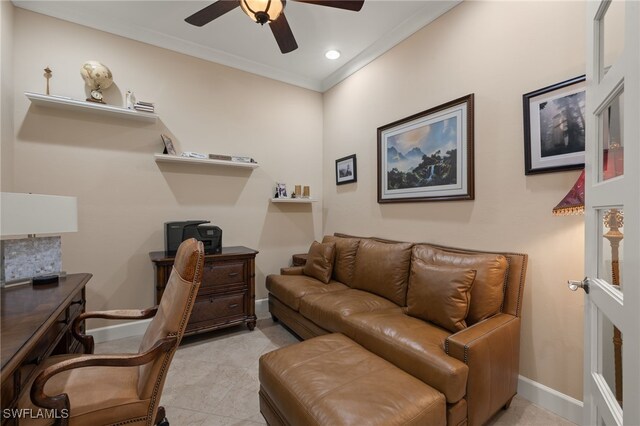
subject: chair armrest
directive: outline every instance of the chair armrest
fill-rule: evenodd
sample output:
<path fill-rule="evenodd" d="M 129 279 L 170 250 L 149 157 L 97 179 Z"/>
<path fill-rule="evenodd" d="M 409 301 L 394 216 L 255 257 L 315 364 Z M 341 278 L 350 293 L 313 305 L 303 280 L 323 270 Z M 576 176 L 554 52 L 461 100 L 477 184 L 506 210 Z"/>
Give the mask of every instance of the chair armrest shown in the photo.
<path fill-rule="evenodd" d="M 94 341 L 93 336 L 83 334 L 80 329 L 80 326 L 82 322 L 89 318 L 116 319 L 145 319 L 154 317 L 159 307 L 155 306 L 144 310 L 121 310 L 99 311 L 86 312 L 82 313 L 73 321 L 71 329 L 72 334 L 76 339 L 82 343 L 85 354 L 92 354 L 94 349 Z"/>
<path fill-rule="evenodd" d="M 280 270 L 280 274 L 283 275 L 303 275 L 303 272 L 304 266 L 295 266 L 293 267 L 289 267 L 281 268 Z"/>
<path fill-rule="evenodd" d="M 44 393 L 44 387 L 49 379 L 59 373 L 73 369 L 92 366 L 125 367 L 137 366 L 149 363 L 154 360 L 163 353 L 165 353 L 172 349 L 178 342 L 178 336 L 169 336 L 156 342 L 154 346 L 144 353 L 138 354 L 96 355 L 82 355 L 76 358 L 69 359 L 52 365 L 40 372 L 34 381 L 30 391 L 30 396 L 33 403 L 39 407 L 61 411 L 65 409 L 70 410 L 69 396 L 65 393 L 53 396 L 49 396 Z M 68 418 L 61 418 L 56 421 L 55 425 L 66 426 L 68 423 Z M 95 386 L 99 386 L 98 382 Z"/>
<path fill-rule="evenodd" d="M 466 363 L 469 367 L 467 384 L 468 426 L 483 425 L 492 415 L 509 402 L 516 392 L 519 367 L 520 329 L 520 318 L 512 315 L 501 313 L 471 326 L 448 337 L 445 342 L 445 350 L 448 355 Z"/>

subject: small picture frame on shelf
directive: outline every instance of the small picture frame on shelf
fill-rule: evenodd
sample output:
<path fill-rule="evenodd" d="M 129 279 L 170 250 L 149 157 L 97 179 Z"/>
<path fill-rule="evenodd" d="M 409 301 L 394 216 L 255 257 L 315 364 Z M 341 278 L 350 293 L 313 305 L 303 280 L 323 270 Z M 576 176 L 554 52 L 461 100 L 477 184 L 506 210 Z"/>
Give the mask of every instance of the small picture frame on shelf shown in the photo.
<path fill-rule="evenodd" d="M 348 184 L 349 183 L 357 182 L 357 172 L 356 153 L 348 156 L 335 160 L 336 168 L 336 185 Z"/>
<path fill-rule="evenodd" d="M 287 193 L 286 184 L 284 183 L 276 183 L 276 189 L 275 198 L 287 198 Z"/>
<path fill-rule="evenodd" d="M 172 142 L 171 138 L 164 134 L 160 134 L 165 147 L 163 154 L 176 155 L 176 151 Z"/>

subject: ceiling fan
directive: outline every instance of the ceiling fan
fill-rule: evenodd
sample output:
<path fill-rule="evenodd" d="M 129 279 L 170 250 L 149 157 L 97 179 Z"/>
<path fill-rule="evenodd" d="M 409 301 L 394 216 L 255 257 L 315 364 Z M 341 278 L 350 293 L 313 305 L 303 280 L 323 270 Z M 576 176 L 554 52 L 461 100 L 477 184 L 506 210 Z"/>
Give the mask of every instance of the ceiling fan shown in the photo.
<path fill-rule="evenodd" d="M 230 11 L 240 6 L 243 11 L 254 21 L 262 25 L 268 23 L 282 53 L 285 54 L 299 48 L 286 18 L 283 12 L 286 5 L 286 0 L 220 0 L 204 8 L 185 19 L 187 23 L 200 27 L 208 23 Z M 364 4 L 364 0 L 293 0 L 298 2 L 318 5 L 354 11 L 359 11 Z"/>

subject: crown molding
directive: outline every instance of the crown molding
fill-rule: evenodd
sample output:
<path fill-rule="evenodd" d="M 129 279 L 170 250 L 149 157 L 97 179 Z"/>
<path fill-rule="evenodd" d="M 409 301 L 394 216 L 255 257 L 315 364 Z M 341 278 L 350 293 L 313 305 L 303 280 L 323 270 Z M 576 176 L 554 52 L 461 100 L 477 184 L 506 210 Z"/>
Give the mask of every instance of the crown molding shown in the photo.
<path fill-rule="evenodd" d="M 421 12 L 413 15 L 409 18 L 399 24 L 389 32 L 375 42 L 326 78 L 322 80 L 320 92 L 325 92 L 362 68 L 383 54 L 459 4 L 464 0 L 456 0 L 454 1 L 430 2 L 428 7 L 423 8 Z"/>
<path fill-rule="evenodd" d="M 67 8 L 62 9 L 54 2 L 42 1 L 12 0 L 14 5 L 21 8 L 84 26 L 198 58 L 282 82 L 322 93 L 345 79 L 461 2 L 462 0 L 431 2 L 422 11 L 401 23 L 362 52 L 324 79 L 316 79 L 272 67 L 197 43 L 141 27 L 133 27 L 112 18 L 101 17 L 80 12 L 76 10 L 71 12 Z"/>
<path fill-rule="evenodd" d="M 57 7 L 56 2 L 13 0 L 14 5 L 21 8 L 81 25 L 90 28 L 106 32 L 155 46 L 202 59 L 279 81 L 316 91 L 321 91 L 321 82 L 316 79 L 306 77 L 268 66 L 215 49 L 193 42 L 141 27 L 132 27 L 127 24 L 123 24 L 117 20 L 83 13 Z"/>

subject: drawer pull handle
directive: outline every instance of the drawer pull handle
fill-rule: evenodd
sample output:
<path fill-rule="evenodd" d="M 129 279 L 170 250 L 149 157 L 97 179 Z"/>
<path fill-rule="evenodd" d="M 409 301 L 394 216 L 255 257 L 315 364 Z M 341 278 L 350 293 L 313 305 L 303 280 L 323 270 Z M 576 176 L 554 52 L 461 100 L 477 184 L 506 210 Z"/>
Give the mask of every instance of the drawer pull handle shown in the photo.
<path fill-rule="evenodd" d="M 230 303 L 229 308 L 235 308 L 239 306 L 236 302 L 235 304 L 231 304 Z"/>
<path fill-rule="evenodd" d="M 74 301 L 70 303 L 70 305 L 83 304 L 83 300 L 78 300 L 80 301 Z"/>
<path fill-rule="evenodd" d="M 233 273 L 229 273 L 228 276 L 230 277 L 234 277 L 240 274 L 237 272 L 231 272 Z"/>
<path fill-rule="evenodd" d="M 59 322 L 58 323 L 66 325 L 69 324 L 69 320 L 70 319 L 66 318 L 62 320 L 57 321 Z"/>

